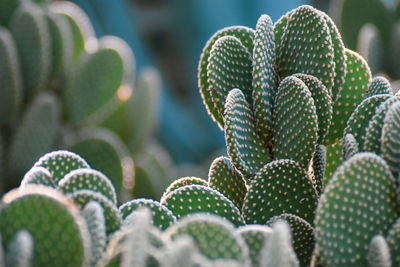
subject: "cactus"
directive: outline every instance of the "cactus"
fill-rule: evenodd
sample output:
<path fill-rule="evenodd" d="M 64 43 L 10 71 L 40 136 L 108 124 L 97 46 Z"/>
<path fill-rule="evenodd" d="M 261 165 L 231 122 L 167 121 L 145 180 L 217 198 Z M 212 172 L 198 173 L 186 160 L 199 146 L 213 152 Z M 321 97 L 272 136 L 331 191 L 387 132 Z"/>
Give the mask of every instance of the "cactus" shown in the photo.
<path fill-rule="evenodd" d="M 389 250 L 388 246 L 384 237 L 380 235 L 377 235 L 373 237 L 369 246 L 368 254 L 367 258 L 368 262 L 368 266 L 387 267 L 388 267 L 392 266 L 390 253 Z"/>
<path fill-rule="evenodd" d="M 6 261 L 8 266 L 17 266 L 26 267 L 30 266 L 32 262 L 34 246 L 32 237 L 28 231 L 24 230 L 20 230 L 15 234 L 13 238 L 10 242 L 9 247 L 7 250 L 7 257 Z"/>

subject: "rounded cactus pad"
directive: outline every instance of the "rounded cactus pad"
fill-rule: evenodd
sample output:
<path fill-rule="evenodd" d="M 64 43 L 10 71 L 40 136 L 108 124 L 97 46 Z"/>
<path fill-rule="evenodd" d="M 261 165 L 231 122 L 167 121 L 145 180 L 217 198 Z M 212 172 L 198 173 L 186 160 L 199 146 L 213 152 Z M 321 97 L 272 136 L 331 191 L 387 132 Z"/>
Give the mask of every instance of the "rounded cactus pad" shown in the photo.
<path fill-rule="evenodd" d="M 247 191 L 246 184 L 240 173 L 238 173 L 232 164 L 229 158 L 224 157 L 220 157 L 215 159 L 211 165 L 209 172 L 208 179 L 208 186 L 220 192 L 229 199 L 238 207 L 241 207 L 243 202 L 244 197 Z"/>
<path fill-rule="evenodd" d="M 70 172 L 61 179 L 58 184 L 58 189 L 65 193 L 65 194 L 72 193 L 76 191 L 85 189 L 100 193 L 111 201 L 115 204 L 117 203 L 117 198 L 115 190 L 110 180 L 102 173 L 96 170 L 88 168 L 82 168 Z"/>
<path fill-rule="evenodd" d="M 0 57 L 2 60 L 0 66 L 0 79 L 2 82 L 2 97 L 0 103 L 0 125 L 1 125 L 8 121 L 16 111 L 20 103 L 22 95 L 21 89 L 22 83 L 18 55 L 16 45 L 13 38 L 8 30 L 0 26 Z"/>
<path fill-rule="evenodd" d="M 45 16 L 43 11 L 35 5 L 26 2 L 20 6 L 13 16 L 10 26 L 10 30 L 14 38 L 17 48 L 22 72 L 23 80 L 24 95 L 25 101 L 32 99 L 40 90 L 44 89 L 49 77 L 51 60 L 50 47 L 50 38 Z"/>
<path fill-rule="evenodd" d="M 35 163 L 34 167 L 42 167 L 48 170 L 52 176 L 53 180 L 57 184 L 65 175 L 74 170 L 82 168 L 91 168 L 84 159 L 78 155 L 72 152 L 63 150 L 58 151 L 51 152 L 44 155 Z"/>
<path fill-rule="evenodd" d="M 293 76 L 289 76 L 280 83 L 275 103 L 275 108 L 273 116 L 274 125 L 273 144 L 273 155 L 274 159 L 291 159 L 297 161 L 305 168 L 308 166 L 314 152 L 318 136 L 318 117 L 315 104 L 310 91 L 304 83 L 299 79 Z"/>
<path fill-rule="evenodd" d="M 323 145 L 317 145 L 315 153 L 313 157 L 312 165 L 313 175 L 314 175 L 313 180 L 314 183 L 316 188 L 319 195 L 323 192 L 324 186 L 325 173 L 325 169 L 327 158 L 327 150 L 325 146 Z"/>
<path fill-rule="evenodd" d="M 6 247 L 18 231 L 25 229 L 32 237 L 34 250 L 33 265 L 38 266 L 83 266 L 87 261 L 88 254 L 89 236 L 87 229 L 82 217 L 80 217 L 78 209 L 72 205 L 63 195 L 51 188 L 34 185 L 26 187 L 21 194 L 17 189 L 6 194 L 3 198 L 5 205 L 0 212 L 0 226 L 3 243 Z"/>
<path fill-rule="evenodd" d="M 68 194 L 67 196 L 73 199 L 76 204 L 82 209 L 89 203 L 92 201 L 96 201 L 102 206 L 106 223 L 106 230 L 108 235 L 114 232 L 119 229 L 122 222 L 122 217 L 116 205 L 110 200 L 101 193 L 85 189 L 81 189 Z"/>
<path fill-rule="evenodd" d="M 311 75 L 303 74 L 296 74 L 292 76 L 300 79 L 307 87 L 311 93 L 316 108 L 316 112 L 318 117 L 318 138 L 317 142 L 320 144 L 324 143 L 325 138 L 328 133 L 331 123 L 333 108 L 333 102 L 329 91 L 320 80 L 315 77 Z"/>
<path fill-rule="evenodd" d="M 382 129 L 384 125 L 384 119 L 388 111 L 393 104 L 400 101 L 400 96 L 392 96 L 382 103 L 376 108 L 375 113 L 369 122 L 368 126 L 366 130 L 366 134 L 364 138 L 363 151 L 367 151 L 374 152 L 379 155 L 381 154 L 382 133 Z"/>
<path fill-rule="evenodd" d="M 12 239 L 9 244 L 6 255 L 6 266 L 16 266 L 20 267 L 31 266 L 33 257 L 34 249 L 34 242 L 32 236 L 27 230 L 23 229 L 17 232 Z M 2 264 L 4 262 L 0 262 Z"/>
<path fill-rule="evenodd" d="M 394 224 L 391 227 L 388 233 L 386 238 L 390 251 L 391 257 L 393 262 L 393 266 L 398 266 L 400 263 L 400 218 L 398 218 Z"/>
<path fill-rule="evenodd" d="M 363 147 L 364 141 L 366 134 L 367 128 L 370 121 L 376 112 L 376 110 L 380 105 L 382 103 L 391 97 L 390 95 L 376 95 L 371 97 L 364 99 L 357 107 L 351 115 L 347 122 L 346 128 L 344 130 L 343 135 L 349 133 L 353 134 L 359 146 L 359 147 Z"/>
<path fill-rule="evenodd" d="M 348 160 L 339 167 L 328 184 L 319 202 L 315 223 L 316 231 L 316 239 L 321 252 L 320 256 L 324 265 L 343 265 L 366 266 L 368 249 L 370 241 L 376 234 L 386 234 L 394 221 L 399 215 L 396 200 L 396 195 L 394 179 L 385 161 L 373 153 L 366 152 L 357 154 Z"/>
<path fill-rule="evenodd" d="M 334 61 L 334 50 L 329 28 L 322 14 L 317 10 L 310 6 L 300 6 L 289 14 L 287 18 L 287 24 L 280 39 L 280 42 L 276 43 L 277 51 L 276 66 L 281 77 L 285 77 L 297 73 L 303 73 L 313 75 L 322 81 L 327 88 L 331 91 L 334 81 L 335 62 Z M 313 49 L 316 45 L 319 49 Z"/>
<path fill-rule="evenodd" d="M 400 165 L 399 167 L 400 159 L 400 150 L 399 152 L 400 144 L 399 136 L 400 126 L 400 103 L 397 102 L 391 106 L 386 114 L 383 122 L 382 135 L 382 139 L 381 146 L 382 156 L 388 164 L 393 174 L 398 175 L 400 171 Z"/>
<path fill-rule="evenodd" d="M 272 233 L 272 228 L 265 225 L 248 224 L 240 227 L 236 230 L 244 239 L 249 249 L 249 253 L 252 264 L 252 266 L 260 266 L 260 253 L 262 248 Z"/>
<path fill-rule="evenodd" d="M 232 164 L 239 170 L 246 180 L 251 180 L 254 176 L 270 159 L 269 151 L 265 148 L 265 144 L 261 139 L 257 132 L 253 113 L 248 104 L 243 93 L 238 89 L 234 89 L 230 91 L 225 104 L 224 120 L 225 126 L 224 130 L 228 153 L 232 161 Z"/>
<path fill-rule="evenodd" d="M 153 219 L 153 224 L 163 230 L 167 228 L 176 221 L 176 218 L 170 210 L 159 202 L 149 199 L 139 198 L 141 199 L 134 199 L 125 203 L 119 207 L 119 210 L 122 215 L 122 218 L 125 219 L 133 212 L 140 208 L 145 207 L 149 208 L 151 211 Z"/>
<path fill-rule="evenodd" d="M 381 76 L 378 76 L 374 77 L 368 86 L 368 90 L 366 94 L 366 98 L 367 97 L 380 94 L 389 94 L 393 95 L 393 90 L 390 83 L 385 77 Z"/>
<path fill-rule="evenodd" d="M 165 197 L 171 192 L 181 187 L 188 185 L 200 185 L 207 186 L 208 184 L 209 183 L 205 180 L 201 178 L 195 177 L 183 177 L 176 180 L 169 185 L 161 198 L 160 202 L 163 202 Z"/>
<path fill-rule="evenodd" d="M 333 144 L 343 137 L 343 131 L 346 125 L 348 119 L 361 101 L 363 100 L 367 87 L 371 80 L 371 72 L 366 61 L 358 54 L 355 52 L 347 49 L 345 50 L 346 60 L 346 72 L 344 82 L 339 90 L 332 100 L 334 101 L 333 111 L 331 125 L 326 139 L 325 144 Z"/>
<path fill-rule="evenodd" d="M 305 170 L 295 161 L 286 159 L 282 159 L 267 164 L 256 176 L 249 186 L 248 192 L 245 197 L 242 209 L 243 216 L 247 223 L 252 223 L 265 224 L 271 217 L 286 213 L 296 214 L 312 224 L 314 218 L 318 195 L 313 183 Z"/>
<path fill-rule="evenodd" d="M 233 259 L 241 261 L 244 264 L 249 261 L 249 251 L 243 238 L 240 234 L 236 232 L 234 226 L 229 222 L 222 218 L 215 215 L 205 214 L 194 214 L 181 219 L 178 224 L 172 225 L 165 233 L 173 239 L 175 239 L 182 235 L 187 235 L 191 236 L 201 253 L 209 259 Z"/>
<path fill-rule="evenodd" d="M 210 53 L 209 62 L 207 66 L 207 70 L 208 82 L 210 86 L 209 90 L 214 90 L 216 94 L 221 95 L 224 100 L 232 88 L 240 88 L 246 97 L 247 102 L 252 106 L 252 58 L 250 53 L 237 37 L 229 36 L 225 36 L 218 39 L 214 44 Z"/>
<path fill-rule="evenodd" d="M 244 224 L 244 220 L 238 208 L 227 198 L 219 192 L 206 186 L 198 185 L 187 185 L 189 186 L 184 186 L 177 189 L 168 194 L 164 199 L 162 203 L 164 205 L 173 212 L 173 213 L 178 219 L 188 214 L 198 212 L 205 212 L 218 215 L 223 217 L 230 221 L 237 226 Z"/>
<path fill-rule="evenodd" d="M 26 173 L 23 179 L 22 179 L 20 187 L 22 188 L 28 185 L 33 184 L 46 185 L 44 186 L 56 187 L 56 184 L 55 184 L 51 174 L 48 170 L 42 167 L 33 167 L 30 171 Z"/>
<path fill-rule="evenodd" d="M 274 66 L 275 56 L 275 48 L 273 27 L 271 19 L 268 15 L 262 15 L 258 20 L 255 33 L 253 56 L 253 68 L 252 73 L 253 79 L 252 83 L 253 87 L 253 94 L 252 92 L 253 101 L 252 105 L 254 110 L 257 127 L 257 129 L 265 142 L 268 143 L 271 137 L 272 131 L 272 113 L 277 87 L 277 74 Z"/>
<path fill-rule="evenodd" d="M 204 103 L 209 113 L 214 120 L 216 120 L 220 127 L 223 128 L 224 126 L 223 118 L 224 102 L 215 100 L 219 99 L 213 96 L 208 79 L 208 73 L 207 68 L 209 61 L 210 53 L 215 42 L 219 39 L 224 36 L 231 36 L 235 37 L 239 39 L 242 45 L 249 51 L 253 51 L 254 30 L 250 28 L 241 26 L 234 26 L 222 29 L 214 34 L 207 43 L 203 49 L 199 64 L 198 72 L 198 76 L 200 92 L 202 96 Z"/>
<path fill-rule="evenodd" d="M 300 266 L 305 266 L 305 267 L 310 265 L 311 258 L 315 244 L 315 240 L 314 231 L 311 225 L 306 221 L 298 216 L 291 214 L 285 213 L 280 215 L 272 217 L 266 224 L 271 226 L 276 222 L 282 220 L 286 221 L 291 229 L 293 246 L 295 253 L 296 253 L 300 263 Z"/>
<path fill-rule="evenodd" d="M 359 152 L 359 149 L 358 144 L 354 137 L 351 133 L 349 133 L 345 135 L 342 144 L 343 142 L 343 159 L 346 160 L 350 158 L 354 155 Z"/>

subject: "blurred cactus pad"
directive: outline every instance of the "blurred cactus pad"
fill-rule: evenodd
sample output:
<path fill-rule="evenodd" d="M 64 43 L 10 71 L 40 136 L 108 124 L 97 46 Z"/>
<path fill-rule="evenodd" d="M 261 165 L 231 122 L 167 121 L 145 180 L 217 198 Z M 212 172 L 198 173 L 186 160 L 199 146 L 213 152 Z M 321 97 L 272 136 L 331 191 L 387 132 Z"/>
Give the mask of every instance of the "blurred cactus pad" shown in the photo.
<path fill-rule="evenodd" d="M 90 87 L 86 77 L 93 75 L 90 66 L 102 67 L 102 57 L 109 58 L 114 51 L 102 51 L 100 41 L 95 52 L 70 57 L 79 70 L 68 79 L 74 89 L 62 91 L 61 103 L 74 103 L 70 110 L 50 99 L 57 99 L 58 92 L 31 92 L 33 99 L 20 127 L 29 128 L 34 119 L 47 118 L 41 128 L 34 127 L 36 135 L 49 134 L 50 124 L 65 125 L 62 139 L 72 151 L 62 150 L 42 154 L 29 165 L 19 187 L 5 194 L 0 203 L 0 266 L 264 266 L 400 266 L 400 213 L 399 166 L 400 96 L 394 93 L 388 80 L 382 77 L 373 78 L 368 64 L 360 55 L 344 46 L 340 33 L 329 16 L 310 6 L 300 6 L 284 15 L 274 24 L 267 14 L 260 17 L 254 29 L 242 26 L 234 26 L 222 29 L 213 35 L 205 45 L 199 64 L 199 88 L 207 111 L 225 133 L 227 155 L 218 157 L 211 164 L 207 177 L 181 177 L 169 185 L 159 199 L 135 198 L 121 204 L 113 175 L 122 173 L 117 157 L 125 159 L 133 150 L 125 138 L 117 139 L 110 137 L 113 121 L 127 106 L 118 107 L 103 123 L 111 128 L 75 130 L 103 117 L 106 111 L 97 113 L 94 107 L 105 101 L 106 97 L 97 95 L 86 104 L 81 103 L 91 91 L 78 89 Z M 13 151 L 27 148 L 18 141 L 34 138 L 23 129 L 15 134 L 16 142 L 9 156 L 3 152 L 3 162 L 11 158 L 16 165 L 25 153 L 14 156 Z M 96 83 L 102 93 L 106 83 L 121 79 L 116 70 L 121 67 L 117 61 L 111 61 L 110 80 Z M 153 172 L 144 174 L 148 179 L 136 184 L 150 192 Z M 48 109 L 60 110 L 61 120 L 54 119 Z M 77 37 L 73 45 L 78 46 L 83 41 Z M 101 157 L 100 147 L 110 156 Z M 110 166 L 107 170 L 101 168 L 104 161 Z M 11 132 L 13 124 L 6 124 L 6 130 Z M 7 140 L 1 140 L 6 149 Z M 44 9 L 42 3 L 35 8 Z M 91 32 L 86 26 L 83 31 Z M 92 45 L 88 40 L 86 48 Z"/>
<path fill-rule="evenodd" d="M 98 40 L 88 17 L 80 7 L 69 1 L 4 0 L 0 2 L 0 88 L 2 96 L 0 102 L 0 174 L 2 178 L 0 184 L 0 191 L 4 192 L 18 185 L 24 175 L 36 160 L 45 153 L 58 149 L 68 149 L 83 155 L 92 166 L 108 175 L 119 194 L 125 185 L 132 191 L 134 168 L 132 157 L 144 150 L 146 139 L 154 130 L 156 123 L 156 108 L 159 91 L 159 75 L 157 71 L 150 69 L 142 71 L 136 84 L 134 53 L 126 42 L 115 36 L 104 36 Z"/>

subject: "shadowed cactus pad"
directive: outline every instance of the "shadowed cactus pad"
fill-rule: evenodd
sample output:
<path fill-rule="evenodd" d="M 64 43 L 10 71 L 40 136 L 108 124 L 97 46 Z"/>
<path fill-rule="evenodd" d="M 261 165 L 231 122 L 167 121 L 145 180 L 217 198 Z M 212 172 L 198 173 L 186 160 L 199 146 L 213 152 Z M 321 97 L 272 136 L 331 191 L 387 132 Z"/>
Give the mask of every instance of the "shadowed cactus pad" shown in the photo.
<path fill-rule="evenodd" d="M 135 211 L 143 207 L 149 208 L 151 212 L 153 224 L 163 230 L 167 228 L 176 221 L 176 218 L 170 210 L 160 203 L 156 201 L 148 199 L 135 199 L 125 203 L 119 207 L 119 210 L 122 215 L 122 218 L 125 219 L 131 214 Z"/>
<path fill-rule="evenodd" d="M 20 193 L 16 190 L 10 192 L 3 197 L 3 201 L 7 204 L 0 210 L 0 224 L 3 244 L 9 244 L 10 240 L 19 230 L 24 229 L 31 234 L 34 244 L 33 266 L 82 266 L 86 263 L 87 251 L 89 243 L 87 229 L 82 217 L 78 213 L 78 211 L 67 199 L 57 192 L 47 187 L 44 190 L 44 187 L 31 185 L 24 190 L 24 193 Z"/>
<path fill-rule="evenodd" d="M 82 168 L 91 168 L 84 159 L 78 155 L 72 152 L 63 150 L 59 150 L 54 152 L 48 153 L 43 156 L 35 163 L 34 167 L 42 167 L 48 170 L 52 176 L 54 183 L 58 183 L 65 175 L 74 170 Z"/>
<path fill-rule="evenodd" d="M 374 77 L 370 84 L 368 86 L 368 90 L 366 96 L 367 97 L 380 94 L 393 94 L 393 91 L 389 81 L 384 77 L 380 76 L 376 76 L 378 77 Z"/>
<path fill-rule="evenodd" d="M 243 93 L 238 88 L 230 91 L 226 101 L 224 115 L 225 129 L 225 137 L 228 149 L 228 153 L 231 158 L 233 165 L 240 171 L 247 181 L 252 180 L 254 176 L 270 158 L 269 153 L 257 132 L 253 113 L 248 104 Z"/>
<path fill-rule="evenodd" d="M 314 152 L 318 136 L 318 118 L 316 108 L 311 93 L 305 84 L 299 79 L 293 76 L 289 76 L 282 81 L 279 86 L 275 102 L 275 108 L 273 116 L 274 126 L 274 133 L 273 138 L 274 148 L 273 155 L 274 159 L 291 159 L 297 161 L 306 169 Z"/>
<path fill-rule="evenodd" d="M 278 216 L 273 217 L 265 224 L 272 226 L 275 222 L 280 221 L 286 221 L 291 229 L 293 245 L 294 250 L 296 253 L 300 263 L 300 266 L 309 266 L 315 243 L 314 231 L 311 225 L 306 221 L 298 216 L 291 214 L 285 213 Z"/>
<path fill-rule="evenodd" d="M 263 246 L 265 244 L 272 233 L 272 228 L 264 225 L 258 225 L 254 224 L 254 225 L 249 224 L 244 226 L 239 227 L 236 231 L 244 238 L 249 249 L 250 258 L 253 266 L 260 266 L 260 253 Z"/>
<path fill-rule="evenodd" d="M 220 217 L 214 215 L 196 214 L 194 215 L 188 216 L 182 219 L 179 224 L 174 225 L 167 229 L 167 234 L 173 239 L 183 235 L 187 235 L 191 236 L 202 254 L 211 259 L 234 259 L 240 261 L 243 265 L 249 262 L 249 251 L 243 238 L 239 233 L 235 232 L 235 228 L 232 224 Z"/>
<path fill-rule="evenodd" d="M 393 173 L 396 175 L 400 172 L 400 153 L 399 148 L 400 144 L 399 140 L 400 122 L 400 103 L 397 102 L 391 106 L 386 114 L 383 122 L 382 135 L 382 141 L 381 145 L 382 157 L 385 159 Z"/>
<path fill-rule="evenodd" d="M 238 208 L 227 198 L 219 192 L 211 188 L 200 185 L 187 185 L 189 186 L 184 186 L 177 189 L 168 194 L 163 200 L 162 204 L 172 211 L 173 213 L 178 219 L 188 214 L 198 212 L 204 212 L 218 215 L 227 219 L 237 226 L 244 224 L 244 220 Z"/>
<path fill-rule="evenodd" d="M 211 165 L 209 172 L 208 185 L 210 187 L 217 190 L 233 202 L 237 207 L 242 207 L 243 199 L 247 191 L 246 183 L 245 182 L 241 175 L 237 172 L 229 159 L 225 157 L 220 157 L 215 159 Z"/>
<path fill-rule="evenodd" d="M 72 193 L 79 190 L 85 190 L 85 189 L 100 193 L 101 194 L 106 197 L 115 204 L 117 203 L 117 196 L 114 188 L 112 184 L 108 178 L 102 173 L 98 171 L 89 168 L 85 168 L 72 171 L 59 181 L 58 185 L 58 189 L 67 194 Z"/>
<path fill-rule="evenodd" d="M 393 262 L 393 266 L 396 266 L 400 264 L 400 219 L 398 218 L 389 231 L 386 239 L 390 250 L 391 258 Z"/>
<path fill-rule="evenodd" d="M 282 213 L 289 213 L 297 215 L 312 224 L 314 218 L 318 195 L 313 183 L 306 171 L 295 161 L 285 159 L 272 162 L 266 165 L 256 176 L 249 186 L 249 189 L 245 197 L 242 209 L 243 215 L 247 223 L 252 223 L 265 224 L 269 219 Z"/>
<path fill-rule="evenodd" d="M 241 26 L 234 26 L 232 27 L 228 27 L 221 30 L 214 34 L 207 43 L 203 50 L 200 60 L 199 67 L 199 81 L 200 93 L 202 94 L 203 100 L 206 106 L 208 111 L 214 120 L 216 120 L 222 129 L 224 125 L 223 118 L 224 101 L 219 98 L 214 96 L 215 92 L 213 87 L 209 84 L 208 79 L 208 75 L 207 68 L 209 61 L 210 53 L 215 42 L 220 38 L 224 36 L 232 36 L 237 38 L 240 40 L 241 44 L 245 46 L 248 51 L 253 51 L 254 30 L 250 28 Z"/>
<path fill-rule="evenodd" d="M 364 152 L 354 156 L 339 167 L 328 184 L 318 206 L 316 220 L 316 238 L 321 251 L 321 258 L 324 265 L 355 265 L 366 266 L 368 249 L 372 237 L 377 234 L 386 234 L 393 223 L 399 215 L 397 206 L 394 179 L 386 163 L 375 154 Z M 340 244 L 346 243 L 345 247 Z"/>

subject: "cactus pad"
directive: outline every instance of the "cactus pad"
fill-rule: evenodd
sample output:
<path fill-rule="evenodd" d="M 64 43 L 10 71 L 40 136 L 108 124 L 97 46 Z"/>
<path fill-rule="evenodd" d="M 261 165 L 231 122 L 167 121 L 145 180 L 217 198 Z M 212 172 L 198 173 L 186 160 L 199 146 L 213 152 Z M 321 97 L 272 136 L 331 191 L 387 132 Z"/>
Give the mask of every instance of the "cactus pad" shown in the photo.
<path fill-rule="evenodd" d="M 350 158 L 354 155 L 359 152 L 359 149 L 358 144 L 354 137 L 351 133 L 349 133 L 344 136 L 343 145 L 343 159 L 346 160 Z"/>
<path fill-rule="evenodd" d="M 159 202 L 153 200 L 140 198 L 142 199 L 135 199 L 125 203 L 119 207 L 120 212 L 122 215 L 123 219 L 125 219 L 133 212 L 140 208 L 145 207 L 149 208 L 151 211 L 153 219 L 153 224 L 163 230 L 167 228 L 176 221 L 176 218 L 171 211 Z"/>
<path fill-rule="evenodd" d="M 258 171 L 263 167 L 265 163 L 269 161 L 270 157 L 269 153 L 257 132 L 253 113 L 247 103 L 244 95 L 238 88 L 230 91 L 226 101 L 224 115 L 225 129 L 225 137 L 227 145 L 227 149 L 233 165 L 239 170 L 247 181 L 251 180 Z"/>
<path fill-rule="evenodd" d="M 399 215 L 397 207 L 394 179 L 385 161 L 375 154 L 364 152 L 355 155 L 340 166 L 335 173 L 325 189 L 318 206 L 316 220 L 316 239 L 321 251 L 321 258 L 324 265 L 353 265 L 366 266 L 369 242 L 375 234 L 386 234 L 394 221 Z M 345 243 L 346 247 L 341 246 Z"/>
<path fill-rule="evenodd" d="M 58 189 L 65 193 L 65 194 L 72 193 L 79 190 L 85 190 L 85 189 L 100 193 L 111 201 L 115 204 L 117 203 L 117 198 L 115 190 L 112 184 L 108 178 L 102 173 L 96 170 L 87 168 L 75 170 L 70 172 L 61 179 L 58 184 Z"/>
<path fill-rule="evenodd" d="M 211 188 L 200 185 L 187 185 L 189 186 L 184 186 L 177 189 L 168 194 L 164 199 L 162 203 L 164 205 L 173 212 L 173 213 L 178 219 L 188 214 L 198 212 L 205 212 L 218 215 L 224 217 L 237 226 L 244 224 L 244 220 L 238 208 L 227 198 L 219 192 Z"/>
<path fill-rule="evenodd" d="M 232 224 L 220 217 L 213 215 L 196 214 L 194 215 L 188 216 L 182 219 L 179 224 L 175 224 L 168 229 L 166 233 L 173 239 L 185 234 L 191 236 L 202 254 L 211 259 L 233 259 L 238 260 L 244 264 L 249 261 L 249 252 L 245 242 L 241 235 L 236 232 L 234 227 Z M 217 240 L 222 241 L 224 242 L 218 242 Z"/>
<path fill-rule="evenodd" d="M 208 185 L 208 182 L 205 180 L 201 178 L 195 177 L 183 177 L 176 180 L 168 186 L 168 187 L 161 198 L 160 202 L 163 202 L 163 199 L 171 192 L 181 187 L 188 185 L 196 185 L 194 184 L 206 186 Z"/>
<path fill-rule="evenodd" d="M 42 167 L 34 167 L 28 172 L 27 172 L 21 182 L 20 188 L 21 187 L 22 188 L 26 186 L 26 185 L 35 184 L 43 185 L 48 186 L 55 188 L 57 186 L 56 185 L 50 172 L 46 169 Z"/>
<path fill-rule="evenodd" d="M 305 168 L 308 166 L 315 148 L 317 142 L 318 124 L 318 118 L 314 101 L 310 92 L 305 84 L 299 79 L 293 76 L 286 78 L 280 83 L 275 103 L 275 108 L 273 116 L 274 126 L 274 132 L 273 137 L 274 149 L 273 153 L 274 159 L 291 159 L 300 163 Z"/>
<path fill-rule="evenodd" d="M 389 94 L 393 95 L 393 91 L 389 81 L 384 77 L 382 76 L 376 76 L 378 77 L 374 77 L 370 84 L 368 86 L 368 90 L 366 94 L 366 98 L 367 97 L 380 94 Z"/>
<path fill-rule="evenodd" d="M 385 239 L 382 235 L 377 235 L 372 238 L 372 239 L 370 243 L 367 258 L 369 267 L 373 267 L 377 266 L 382 267 L 390 267 L 392 266 L 392 262 L 390 253 L 388 245 Z"/>
<path fill-rule="evenodd" d="M 312 223 L 314 218 L 318 195 L 313 183 L 305 170 L 296 162 L 292 160 L 283 159 L 269 163 L 261 170 L 250 184 L 249 188 L 244 200 L 242 211 L 244 217 L 247 223 L 265 224 L 269 219 L 282 213 L 289 213 L 297 215 Z"/>
<path fill-rule="evenodd" d="M 225 157 L 220 157 L 215 159 L 211 165 L 209 172 L 208 186 L 220 192 L 229 199 L 238 207 L 242 207 L 243 199 L 247 191 L 246 184 L 240 173 L 237 172 L 229 159 Z"/>
<path fill-rule="evenodd" d="M 7 246 L 13 237 L 19 230 L 24 229 L 30 233 L 34 242 L 34 250 L 33 265 L 38 266 L 83 266 L 86 261 L 88 241 L 88 234 L 83 219 L 79 215 L 78 210 L 64 197 L 56 191 L 48 188 L 31 185 L 25 189 L 22 195 L 17 190 L 11 191 L 3 197 L 3 201 L 7 204 L 0 211 L 0 226 L 3 243 Z"/>
<path fill-rule="evenodd" d="M 315 153 L 313 157 L 312 165 L 314 177 L 314 183 L 319 196 L 323 191 L 324 187 L 325 169 L 327 158 L 327 154 L 326 156 L 327 151 L 325 146 L 323 145 L 317 145 Z"/>
<path fill-rule="evenodd" d="M 399 144 L 400 118 L 400 103 L 398 102 L 391 106 L 385 116 L 383 124 L 382 133 L 382 144 L 381 142 L 382 157 L 385 159 L 393 173 L 396 175 L 399 173 L 400 169 L 399 162 L 400 164 L 400 154 L 399 150 L 400 142 Z"/>
<path fill-rule="evenodd" d="M 390 251 L 391 257 L 393 262 L 393 266 L 396 266 L 400 264 L 400 218 L 398 218 L 389 231 L 386 238 Z"/>

